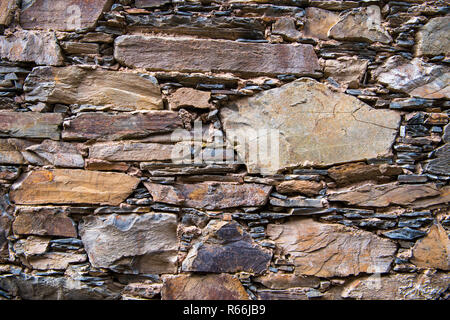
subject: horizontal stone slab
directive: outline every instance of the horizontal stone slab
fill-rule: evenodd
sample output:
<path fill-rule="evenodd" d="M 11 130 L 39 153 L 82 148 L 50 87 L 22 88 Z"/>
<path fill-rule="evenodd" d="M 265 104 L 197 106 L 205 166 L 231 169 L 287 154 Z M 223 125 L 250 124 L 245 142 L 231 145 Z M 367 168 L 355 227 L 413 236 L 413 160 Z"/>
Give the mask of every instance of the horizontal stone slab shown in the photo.
<path fill-rule="evenodd" d="M 160 133 L 169 132 L 182 127 L 182 123 L 178 113 L 169 111 L 151 111 L 153 112 L 134 114 L 118 114 L 94 113 L 82 114 L 64 123 L 64 129 L 62 133 L 63 140 L 86 140 L 90 139 L 107 140 L 119 140 L 127 138 L 142 138 L 154 133 Z"/>
<path fill-rule="evenodd" d="M 99 143 L 90 147 L 89 157 L 95 159 L 99 159 L 111 161 L 159 161 L 170 160 L 172 159 L 173 145 L 151 143 L 129 142 L 113 142 L 111 143 Z"/>
<path fill-rule="evenodd" d="M 311 45 L 305 45 L 301 44 L 295 45 L 258 43 L 242 43 L 229 41 L 194 39 L 173 39 L 157 37 L 134 35 L 118 37 L 115 41 L 115 49 L 114 56 L 121 64 L 131 67 L 143 68 L 154 71 L 205 72 L 229 72 L 247 76 L 288 74 L 301 75 L 311 75 L 320 69 L 317 57 Z"/>
<path fill-rule="evenodd" d="M 60 140 L 60 135 L 59 128 L 62 124 L 63 120 L 63 115 L 58 113 L 46 113 L 24 112 L 15 112 L 5 111 L 0 113 L 0 137 L 34 138 L 48 138 L 54 140 Z"/>
<path fill-rule="evenodd" d="M 30 0 L 22 2 L 22 9 L 20 17 L 20 25 L 25 29 L 42 29 L 64 31 L 75 31 L 76 29 L 93 28 L 103 11 L 110 9 L 113 2 L 112 0 L 35 0 L 31 1 Z"/>
<path fill-rule="evenodd" d="M 24 85 L 25 97 L 26 101 L 33 102 L 39 102 L 69 104 L 105 106 L 123 111 L 163 109 L 163 104 L 160 89 L 157 80 L 153 78 L 146 78 L 135 73 L 112 71 L 98 68 L 96 69 L 82 68 L 74 66 L 61 68 L 47 67 L 40 67 L 34 68 L 27 78 Z"/>
<path fill-rule="evenodd" d="M 10 199 L 17 204 L 101 204 L 118 205 L 122 202 L 130 195 L 140 182 L 140 179 L 121 173 L 111 173 L 92 171 L 60 169 L 53 170 L 40 170 L 27 173 L 17 182 L 11 188 Z"/>

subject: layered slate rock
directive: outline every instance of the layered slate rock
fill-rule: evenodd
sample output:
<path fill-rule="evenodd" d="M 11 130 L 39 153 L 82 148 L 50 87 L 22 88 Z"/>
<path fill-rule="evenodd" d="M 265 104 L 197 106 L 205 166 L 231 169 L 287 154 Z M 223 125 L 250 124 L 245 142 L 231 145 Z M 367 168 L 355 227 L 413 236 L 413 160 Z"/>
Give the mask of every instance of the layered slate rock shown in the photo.
<path fill-rule="evenodd" d="M 155 111 L 151 112 L 134 114 L 120 114 L 94 113 L 82 114 L 64 123 L 64 129 L 62 133 L 63 139 L 70 140 L 87 140 L 91 139 L 104 140 L 118 140 L 134 138 L 142 138 L 154 133 L 162 133 L 171 132 L 176 129 L 182 128 L 182 123 L 178 113 L 169 111 Z"/>
<path fill-rule="evenodd" d="M 159 7 L 172 2 L 172 0 L 136 0 L 135 2 L 135 6 L 138 8 L 150 8 Z"/>
<path fill-rule="evenodd" d="M 310 196 L 318 195 L 323 188 L 323 184 L 319 182 L 303 180 L 292 180 L 290 181 L 285 181 L 279 184 L 276 188 L 277 192 L 284 194 L 291 194 L 300 193 L 305 195 Z"/>
<path fill-rule="evenodd" d="M 416 54 L 421 56 L 422 55 L 436 56 L 442 54 L 447 56 L 450 52 L 450 16 L 445 16 L 443 17 L 438 17 L 430 19 L 427 24 L 422 27 L 416 35 Z"/>
<path fill-rule="evenodd" d="M 210 222 L 204 231 L 204 236 L 202 240 L 194 245 L 183 262 L 182 266 L 182 270 L 188 272 L 209 272 L 213 273 L 232 272 L 238 272 L 242 271 L 260 274 L 268 268 L 272 255 L 269 251 L 261 248 L 257 245 L 253 244 L 250 236 L 236 221 L 230 222 L 214 220 Z"/>
<path fill-rule="evenodd" d="M 381 24 L 382 19 L 380 7 L 373 5 L 368 7 L 356 9 L 344 14 L 341 18 L 329 31 L 329 36 L 339 40 L 360 41 L 388 43 L 392 42 L 392 38 Z"/>
<path fill-rule="evenodd" d="M 16 0 L 0 0 L 0 25 L 8 25 L 11 21 L 14 11 L 16 7 Z"/>
<path fill-rule="evenodd" d="M 161 95 L 157 80 L 153 78 L 146 78 L 135 73 L 105 70 L 100 68 L 94 69 L 71 66 L 63 68 L 43 67 L 34 68 L 27 78 L 24 85 L 25 95 L 26 101 L 33 102 L 44 102 L 53 104 L 57 103 L 66 104 L 84 104 L 108 107 L 115 110 L 140 110 L 163 109 L 163 104 Z"/>
<path fill-rule="evenodd" d="M 110 161 L 164 161 L 171 160 L 173 155 L 173 145 L 151 143 L 129 142 L 110 142 L 106 143 L 101 143 L 95 144 L 90 148 L 89 157 L 95 159 L 100 159 Z"/>
<path fill-rule="evenodd" d="M 394 177 L 399 175 L 403 173 L 403 169 L 401 167 L 386 165 L 369 165 L 364 163 L 358 162 L 360 163 L 354 163 L 346 164 L 334 167 L 328 169 L 328 175 L 340 186 L 342 186 L 362 181 L 369 180 L 377 180 L 382 179 L 386 177 Z"/>
<path fill-rule="evenodd" d="M 173 277 L 169 277 L 165 278 L 161 293 L 162 300 L 248 300 L 249 298 L 245 289 L 239 280 L 228 274 L 219 274 L 197 275 L 195 274 L 187 275 L 186 274 Z"/>
<path fill-rule="evenodd" d="M 274 289 L 286 289 L 298 287 L 311 287 L 316 288 L 320 286 L 320 280 L 318 277 L 310 276 L 306 276 L 295 273 L 269 273 L 262 276 L 260 276 L 254 279 L 255 282 L 260 283 L 267 288 Z"/>
<path fill-rule="evenodd" d="M 146 183 L 144 184 L 152 196 L 154 201 L 157 202 L 211 210 L 231 208 L 243 206 L 249 207 L 262 206 L 266 204 L 272 187 L 259 184 L 245 184 L 223 183 L 207 182 L 192 184 L 183 184 L 165 185 L 154 183 Z"/>
<path fill-rule="evenodd" d="M 26 150 L 34 153 L 41 158 L 47 162 L 57 167 L 72 168 L 84 168 L 84 160 L 82 155 L 75 145 L 69 143 L 57 141 L 48 140 L 44 140 L 41 144 L 34 145 L 27 148 Z"/>
<path fill-rule="evenodd" d="M 435 174 L 444 175 L 450 175 L 450 126 L 448 123 L 444 129 L 444 133 L 442 139 L 445 143 L 445 145 L 437 149 L 434 153 L 435 159 L 431 160 L 426 166 L 426 170 L 431 173 Z"/>
<path fill-rule="evenodd" d="M 227 137 L 234 144 L 241 159 L 245 162 L 250 173 L 264 172 L 268 174 L 276 172 L 285 168 L 303 165 L 327 165 L 376 157 L 379 155 L 388 154 L 397 133 L 400 117 L 398 113 L 388 110 L 375 110 L 354 97 L 333 91 L 324 85 L 312 79 L 303 78 L 280 87 L 262 92 L 252 97 L 240 99 L 233 105 L 221 109 L 221 117 Z M 263 148 L 257 158 L 250 151 L 259 146 Z M 249 140 L 252 144 L 248 148 Z"/>
<path fill-rule="evenodd" d="M 59 128 L 62 124 L 64 115 L 56 113 L 48 113 L 26 112 L 27 113 L 4 111 L 0 113 L 0 137 L 32 138 L 46 138 L 54 140 L 60 140 L 60 135 Z"/>
<path fill-rule="evenodd" d="M 374 74 L 379 82 L 385 85 L 393 91 L 403 92 L 415 97 L 433 99 L 450 98 L 450 88 L 449 84 L 450 74 L 448 68 L 427 63 L 418 58 L 416 58 L 410 61 L 400 56 L 392 56 L 381 66 L 375 70 Z"/>
<path fill-rule="evenodd" d="M 4 195 L 0 195 L 0 261 L 9 257 L 8 242 L 7 237 L 10 235 L 11 231 L 12 221 L 13 219 L 6 211 L 7 208 L 4 207 L 8 205 L 4 199 Z"/>
<path fill-rule="evenodd" d="M 41 170 L 28 172 L 18 181 L 12 186 L 10 194 L 11 200 L 17 204 L 101 204 L 118 205 L 126 199 L 137 186 L 140 181 L 139 179 L 122 173 L 112 173 L 78 170 L 56 169 L 54 170 Z"/>
<path fill-rule="evenodd" d="M 176 234 L 177 226 L 177 215 L 166 213 L 147 213 L 143 214 L 92 216 L 84 217 L 79 226 L 79 232 L 90 262 L 94 267 L 109 268 L 113 270 L 143 273 L 175 273 L 177 269 L 177 258 L 178 242 Z"/>
<path fill-rule="evenodd" d="M 413 248 L 413 256 L 411 260 L 412 263 L 421 268 L 434 268 L 448 271 L 450 268 L 450 240 L 445 229 L 439 224 L 434 224 L 430 229 L 428 235 L 417 242 Z"/>
<path fill-rule="evenodd" d="M 87 258 L 86 254 L 79 254 L 68 252 L 49 252 L 44 254 L 37 256 L 28 257 L 24 263 L 24 264 L 29 266 L 36 270 L 65 270 L 70 264 L 74 264 L 86 262 Z"/>
<path fill-rule="evenodd" d="M 393 274 L 388 276 L 374 277 L 365 277 L 361 279 L 357 279 L 353 281 L 342 291 L 342 298 L 349 298 L 367 300 L 436 300 L 445 292 L 450 284 L 450 275 L 443 273 L 433 273 L 427 272 L 420 274 Z"/>
<path fill-rule="evenodd" d="M 312 75 L 319 69 L 318 60 L 311 45 L 299 45 L 293 46 L 281 44 L 249 43 L 244 43 L 228 41 L 193 39 L 175 39 L 134 35 L 116 37 L 114 55 L 117 61 L 129 67 L 143 68 L 153 71 L 206 72 L 230 72 L 246 76 L 290 74 L 299 75 Z"/>
<path fill-rule="evenodd" d="M 37 32 L 20 30 L 9 36 L 0 36 L 0 58 L 15 62 L 33 62 L 39 65 L 59 66 L 63 64 L 63 56 L 54 33 L 50 32 Z"/>
<path fill-rule="evenodd" d="M 389 183 L 380 185 L 368 184 L 341 191 L 335 191 L 329 192 L 328 197 L 329 201 L 338 201 L 348 203 L 346 204 L 367 207 L 386 207 L 390 205 L 408 205 L 413 203 L 419 199 L 441 195 L 435 184 L 425 184 L 421 185 L 409 184 L 402 185 L 397 183 Z"/>
<path fill-rule="evenodd" d="M 334 224 L 318 223 L 311 219 L 303 219 L 299 220 L 291 220 L 281 225 L 269 224 L 267 230 L 268 235 L 285 254 L 290 254 L 298 273 L 305 275 L 325 277 L 357 275 L 361 273 L 385 273 L 389 271 L 397 248 L 395 243 L 377 236 L 372 233 Z"/>
<path fill-rule="evenodd" d="M 74 31 L 78 29 L 93 28 L 103 11 L 108 10 L 113 2 L 112 0 L 27 0 L 22 2 L 22 9 L 20 17 L 20 25 L 26 29 L 38 29 L 64 31 Z"/>

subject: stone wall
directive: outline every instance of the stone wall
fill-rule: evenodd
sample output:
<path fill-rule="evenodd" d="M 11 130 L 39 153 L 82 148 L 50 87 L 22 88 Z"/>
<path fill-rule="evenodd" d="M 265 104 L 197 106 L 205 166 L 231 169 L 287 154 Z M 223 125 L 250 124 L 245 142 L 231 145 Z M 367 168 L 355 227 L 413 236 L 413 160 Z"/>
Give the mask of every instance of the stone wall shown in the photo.
<path fill-rule="evenodd" d="M 230 0 L 52 0 L 0 0 L 0 299 L 449 299 L 450 231 L 449 80 L 450 17 L 448 1 Z"/>

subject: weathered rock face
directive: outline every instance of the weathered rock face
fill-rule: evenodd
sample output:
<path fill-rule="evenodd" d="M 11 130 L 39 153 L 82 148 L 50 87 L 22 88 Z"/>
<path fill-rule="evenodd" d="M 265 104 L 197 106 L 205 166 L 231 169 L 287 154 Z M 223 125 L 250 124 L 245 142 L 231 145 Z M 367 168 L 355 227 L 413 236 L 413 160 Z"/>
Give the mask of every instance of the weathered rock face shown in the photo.
<path fill-rule="evenodd" d="M 346 87 L 351 89 L 358 88 L 361 82 L 366 71 L 368 65 L 368 61 L 359 59 L 356 57 L 345 57 L 335 60 L 326 60 L 325 63 L 324 70 L 325 76 L 331 77 L 338 82 Z"/>
<path fill-rule="evenodd" d="M 149 213 L 139 215 L 135 214 L 127 215 L 88 216 L 83 219 L 79 226 L 80 235 L 91 263 L 94 267 L 108 268 L 116 270 L 136 271 L 140 273 L 175 273 L 177 269 L 177 255 L 178 243 L 176 235 L 177 222 L 176 215 L 167 213 Z"/>
<path fill-rule="evenodd" d="M 23 156 L 21 151 L 22 151 L 21 145 L 18 143 L 14 143 L 17 142 L 13 139 L 0 139 L 0 163 L 3 164 L 24 164 L 25 160 Z"/>
<path fill-rule="evenodd" d="M 279 18 L 272 26 L 272 34 L 279 35 L 281 36 L 288 41 L 296 41 L 300 39 L 301 39 L 302 35 L 296 28 L 295 24 L 295 20 L 291 18 Z"/>
<path fill-rule="evenodd" d="M 169 106 L 171 110 L 177 110 L 184 107 L 192 107 L 200 109 L 208 109 L 212 106 L 209 102 L 210 98 L 210 93 L 205 91 L 196 90 L 191 88 L 181 88 L 171 95 L 168 99 Z"/>
<path fill-rule="evenodd" d="M 257 172 L 274 173 L 284 168 L 302 165 L 326 165 L 375 157 L 384 154 L 388 154 L 396 134 L 400 118 L 398 113 L 386 110 L 375 110 L 351 96 L 331 91 L 326 86 L 311 79 L 301 79 L 275 89 L 269 90 L 249 98 L 238 100 L 235 106 L 221 109 L 221 116 L 228 139 L 234 140 L 238 143 L 237 152 L 247 165 L 249 172 Z M 268 150 L 274 147 L 269 154 L 260 153 L 258 157 L 263 157 L 262 161 L 250 156 L 246 144 L 252 140 L 251 150 L 260 144 Z M 276 139 L 265 146 L 268 133 Z M 276 157 L 277 147 L 279 152 L 279 158 Z M 328 101 L 335 101 L 331 105 Z"/>
<path fill-rule="evenodd" d="M 383 177 L 395 176 L 399 175 L 403 173 L 403 169 L 401 167 L 385 165 L 368 165 L 360 162 L 358 163 L 345 164 L 328 169 L 328 174 L 338 185 L 342 186 L 362 181 L 369 180 L 375 180 L 380 179 Z"/>
<path fill-rule="evenodd" d="M 84 254 L 75 254 L 68 252 L 53 252 L 49 253 L 46 253 L 42 255 L 28 258 L 26 263 L 28 263 L 33 269 L 40 270 L 50 270 L 48 269 L 57 270 L 65 270 L 70 264 L 81 263 L 85 262 L 87 260 L 87 256 Z"/>
<path fill-rule="evenodd" d="M 354 10 L 342 16 L 339 22 L 336 23 L 329 31 L 329 36 L 339 40 L 350 40 L 388 43 L 392 42 L 392 39 L 388 32 L 385 30 L 381 24 L 381 11 L 379 7 L 374 5 L 368 7 Z"/>
<path fill-rule="evenodd" d="M 417 40 L 416 53 L 418 55 L 428 55 L 433 56 L 442 54 L 447 55 L 450 51 L 450 19 L 448 15 L 444 17 L 437 17 L 432 19 L 425 25 L 421 28 L 417 34 L 416 39 Z"/>
<path fill-rule="evenodd" d="M 342 296 L 348 298 L 370 300 L 423 300 L 438 299 L 441 295 L 447 289 L 450 284 L 450 277 L 448 274 L 427 272 L 419 275 L 411 274 L 395 274 L 387 276 L 375 277 L 371 277 L 355 280 L 343 291 Z"/>
<path fill-rule="evenodd" d="M 440 192 L 434 184 L 416 185 L 401 185 L 397 183 L 390 183 L 381 185 L 366 184 L 366 185 L 339 192 L 330 192 L 328 199 L 331 201 L 340 201 L 348 204 L 366 207 L 386 207 L 392 204 L 397 205 L 408 205 L 414 203 L 415 200 L 435 196 L 439 196 Z"/>
<path fill-rule="evenodd" d="M 165 185 L 153 183 L 144 183 L 144 184 L 152 196 L 155 202 L 179 205 L 183 205 L 189 207 L 213 210 L 219 209 L 232 208 L 242 206 L 252 207 L 266 205 L 272 187 L 256 184 L 243 184 L 223 183 L 203 182 L 205 183 L 188 184 Z"/>
<path fill-rule="evenodd" d="M 229 72 L 247 75 L 273 75 L 284 74 L 307 75 L 314 74 L 319 68 L 318 62 L 312 46 L 308 45 L 289 46 L 273 44 L 262 44 L 242 43 L 222 41 L 193 39 L 187 40 L 131 35 L 133 36 L 120 36 L 115 41 L 115 50 L 114 55 L 117 60 L 126 66 L 143 68 L 153 71 L 215 72 Z"/>
<path fill-rule="evenodd" d="M 150 8 L 157 7 L 161 6 L 165 4 L 171 3 L 171 0 L 136 0 L 135 3 L 137 8 Z"/>
<path fill-rule="evenodd" d="M 375 71 L 375 75 L 378 81 L 386 85 L 389 89 L 406 93 L 414 97 L 433 99 L 450 98 L 449 78 L 450 76 L 448 70 L 444 67 L 428 64 L 417 58 L 409 61 L 400 56 L 393 56 L 387 60 L 384 64 Z"/>
<path fill-rule="evenodd" d="M 54 33 L 48 32 L 17 31 L 9 37 L 5 36 L 0 36 L 0 58 L 15 62 L 33 62 L 39 65 L 59 66 L 63 64 L 63 57 Z"/>
<path fill-rule="evenodd" d="M 430 161 L 426 166 L 426 170 L 434 174 L 449 175 L 450 173 L 450 125 L 447 124 L 444 129 L 444 133 L 442 139 L 445 143 L 445 145 L 437 149 L 434 154 L 436 158 Z"/>
<path fill-rule="evenodd" d="M 8 25 L 10 22 L 12 18 L 13 13 L 16 6 L 16 1 L 14 0 L 1 0 L 0 3 L 0 25 Z"/>
<path fill-rule="evenodd" d="M 297 271 L 301 274 L 322 277 L 357 275 L 361 273 L 384 273 L 388 272 L 397 248 L 393 242 L 378 237 L 369 232 L 357 230 L 339 225 L 319 223 L 311 219 L 293 220 L 281 225 L 270 224 L 267 231 L 269 236 L 286 254 L 290 254 Z"/>
<path fill-rule="evenodd" d="M 102 69 L 90 69 L 72 66 L 62 68 L 42 67 L 34 68 L 32 72 L 27 78 L 24 87 L 26 94 L 26 100 L 30 102 L 63 103 L 61 104 L 88 104 L 108 107 L 114 110 L 141 110 L 162 109 L 163 105 L 159 87 L 156 79 L 146 78 L 135 73 L 110 71 Z"/>
<path fill-rule="evenodd" d="M 298 287 L 312 287 L 316 288 L 320 286 L 320 279 L 316 277 L 312 276 L 305 276 L 297 274 L 291 274 L 273 273 L 269 273 L 269 274 L 255 278 L 254 282 L 260 283 L 266 287 L 272 289 L 286 289 Z"/>
<path fill-rule="evenodd" d="M 163 300 L 247 300 L 249 299 L 248 295 L 239 280 L 228 274 L 210 274 L 205 276 L 197 275 L 181 275 L 164 279 L 164 283 L 161 294 Z"/>
<path fill-rule="evenodd" d="M 150 143 L 128 142 L 110 142 L 106 143 L 99 143 L 92 146 L 89 153 L 91 159 L 101 159 L 111 161 L 166 161 L 172 159 L 173 151 L 173 145 L 156 144 Z"/>
<path fill-rule="evenodd" d="M 5 112 L 0 112 L 0 137 L 4 137 L 31 138 L 46 138 L 55 140 L 59 140 L 60 138 L 59 126 L 62 126 L 63 118 L 61 114 L 40 113 L 30 112 L 24 113 L 4 111 Z"/>
<path fill-rule="evenodd" d="M 182 267 L 182 271 L 193 272 L 208 272 L 217 273 L 246 271 L 244 272 L 260 273 L 264 272 L 267 268 L 272 256 L 270 252 L 252 243 L 250 235 L 236 222 L 221 222 L 213 221 L 207 226 L 205 231 L 206 235 L 204 239 L 193 247 L 183 262 Z"/>
<path fill-rule="evenodd" d="M 18 204 L 104 204 L 117 205 L 124 201 L 138 185 L 140 179 L 124 174 L 77 170 L 56 169 L 54 170 L 45 170 L 33 171 L 26 174 L 13 186 L 10 194 L 11 200 Z"/>
<path fill-rule="evenodd" d="M 319 38 L 317 39 L 327 40 L 329 31 L 339 20 L 339 14 L 331 11 L 325 10 L 318 8 L 311 7 L 306 9 L 306 21 L 303 28 L 302 33 L 304 37 Z"/>
<path fill-rule="evenodd" d="M 33 145 L 27 148 L 27 151 L 31 151 L 46 161 L 53 165 L 57 167 L 74 168 L 84 168 L 84 160 L 82 155 L 75 145 L 68 143 L 49 140 L 44 140 L 41 144 Z"/>
<path fill-rule="evenodd" d="M 435 268 L 448 271 L 450 268 L 450 240 L 444 228 L 439 224 L 434 224 L 430 229 L 428 235 L 417 242 L 413 249 L 413 256 L 411 260 L 416 266 L 423 268 Z"/>
<path fill-rule="evenodd" d="M 109 10 L 113 1 L 109 0 L 72 0 L 68 1 L 64 0 L 27 0 L 22 2 L 22 9 L 20 17 L 20 23 L 23 28 L 28 29 L 39 29 L 65 31 L 74 31 L 78 29 L 90 28 L 94 27 L 98 19 L 104 10 Z"/>
<path fill-rule="evenodd" d="M 5 212 L 6 208 L 3 208 L 3 204 L 1 203 L 4 201 L 0 201 L 0 261 L 9 257 L 8 242 L 7 237 L 10 235 L 11 231 L 12 217 Z M 2 194 L 0 197 L 4 197 Z"/>
<path fill-rule="evenodd" d="M 294 180 L 290 181 L 285 181 L 279 184 L 276 188 L 277 192 L 284 194 L 291 194 L 300 193 L 305 195 L 310 196 L 318 195 L 323 188 L 323 184 L 318 182 L 313 181 L 299 180 Z"/>
<path fill-rule="evenodd" d="M 62 133 L 63 138 L 69 140 L 86 140 L 90 139 L 105 140 L 119 140 L 129 138 L 140 138 L 148 136 L 153 133 L 159 133 L 170 132 L 178 128 L 182 128 L 182 123 L 177 113 L 168 111 L 156 111 L 140 114 L 122 114 L 92 113 L 80 115 L 64 123 L 64 129 Z"/>

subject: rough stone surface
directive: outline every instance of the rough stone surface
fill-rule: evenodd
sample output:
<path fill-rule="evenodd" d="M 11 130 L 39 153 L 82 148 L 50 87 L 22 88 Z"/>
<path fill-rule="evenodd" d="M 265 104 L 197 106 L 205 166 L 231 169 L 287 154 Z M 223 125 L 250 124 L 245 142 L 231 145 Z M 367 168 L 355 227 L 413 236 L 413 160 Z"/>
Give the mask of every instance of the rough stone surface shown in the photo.
<path fill-rule="evenodd" d="M 27 77 L 24 88 L 26 92 L 26 100 L 30 102 L 39 102 L 54 103 L 105 106 L 115 110 L 140 110 L 163 109 L 163 105 L 159 87 L 156 79 L 147 79 L 135 73 L 110 71 L 102 69 L 90 69 L 71 66 L 62 68 L 42 67 L 34 68 L 31 74 Z"/>
<path fill-rule="evenodd" d="M 8 25 L 11 21 L 14 11 L 16 7 L 16 0 L 0 0 L 0 25 Z"/>
<path fill-rule="evenodd" d="M 17 141 L 13 139 L 0 139 L 0 163 L 3 164 L 24 164 L 25 162 L 25 158 L 23 157 L 21 145 L 18 143 L 14 143 Z"/>
<path fill-rule="evenodd" d="M 258 184 L 241 184 L 225 183 L 203 182 L 205 183 L 189 184 L 165 185 L 153 183 L 144 183 L 144 184 L 156 202 L 179 205 L 196 208 L 201 208 L 211 210 L 231 208 L 242 206 L 252 207 L 265 205 L 272 187 Z"/>
<path fill-rule="evenodd" d="M 418 241 L 413 249 L 413 256 L 411 260 L 416 266 L 423 268 L 435 268 L 448 271 L 450 268 L 450 241 L 446 231 L 440 224 L 434 224 L 430 229 L 428 235 Z"/>
<path fill-rule="evenodd" d="M 305 38 L 315 38 L 324 40 L 328 40 L 328 33 L 331 28 L 339 21 L 339 14 L 331 11 L 325 10 L 318 8 L 311 7 L 306 9 L 306 21 L 302 30 L 302 33 Z"/>
<path fill-rule="evenodd" d="M 325 60 L 324 73 L 326 77 L 331 77 L 346 88 L 354 89 L 359 87 L 361 83 L 367 68 L 368 64 L 367 60 L 358 59 L 357 57 L 343 57 L 336 60 Z"/>
<path fill-rule="evenodd" d="M 284 194 L 291 194 L 300 193 L 305 195 L 310 196 L 318 195 L 323 188 L 323 184 L 318 182 L 313 181 L 299 180 L 294 180 L 290 181 L 285 181 L 279 184 L 276 188 L 277 192 Z"/>
<path fill-rule="evenodd" d="M 291 18 L 281 18 L 276 20 L 276 21 L 272 26 L 272 34 L 279 35 L 280 35 L 285 39 L 288 41 L 295 41 L 300 40 L 302 36 L 301 32 L 297 30 L 295 24 L 295 20 Z"/>
<path fill-rule="evenodd" d="M 95 144 L 90 148 L 89 157 L 95 159 L 101 159 L 109 161 L 166 161 L 172 159 L 173 151 L 173 146 L 171 145 L 147 143 L 131 142 L 109 142 L 107 143 L 101 143 Z"/>
<path fill-rule="evenodd" d="M 237 151 L 241 159 L 245 159 L 249 172 L 254 173 L 262 171 L 266 173 L 274 173 L 284 168 L 302 165 L 326 165 L 375 157 L 384 154 L 388 154 L 396 134 L 400 118 L 398 113 L 387 110 L 375 110 L 351 96 L 331 91 L 326 86 L 311 79 L 301 79 L 275 89 L 269 90 L 249 98 L 238 100 L 233 107 L 221 109 L 221 116 L 228 138 L 236 137 L 238 143 Z M 277 162 L 273 149 L 262 161 L 249 156 L 245 146 L 245 140 L 257 141 L 262 144 L 268 133 L 264 129 L 275 131 L 268 131 L 274 135 L 279 134 L 279 158 Z"/>
<path fill-rule="evenodd" d="M 272 256 L 270 252 L 252 243 L 250 235 L 236 222 L 219 222 L 213 221 L 206 227 L 204 239 L 193 247 L 183 262 L 182 267 L 182 271 L 193 272 L 210 272 L 214 273 L 246 271 L 258 274 L 264 272 L 267 268 Z"/>
<path fill-rule="evenodd" d="M 323 277 L 358 275 L 362 273 L 384 273 L 388 272 L 397 248 L 394 243 L 368 232 L 333 224 L 318 223 L 311 219 L 304 219 L 300 220 L 292 220 L 281 225 L 269 224 L 267 231 L 269 236 L 286 254 L 290 254 L 299 274 Z"/>
<path fill-rule="evenodd" d="M 426 169 L 429 172 L 434 174 L 445 175 L 450 175 L 450 143 L 449 145 L 448 143 L 443 146 L 437 149 L 435 153 L 436 158 L 432 160 L 427 164 Z"/>
<path fill-rule="evenodd" d="M 294 47 L 275 44 L 264 44 L 242 43 L 214 40 L 188 39 L 168 39 L 156 37 L 133 35 L 131 36 L 121 36 L 116 39 L 114 57 L 125 66 L 143 68 L 153 71 L 215 72 L 230 72 L 245 75 L 273 75 L 284 74 L 307 75 L 313 74 L 319 69 L 318 60 L 311 45 L 299 45 Z"/>
<path fill-rule="evenodd" d="M 104 10 L 109 10 L 113 1 L 109 0 L 25 0 L 22 5 L 22 9 L 20 17 L 20 23 L 23 28 L 28 29 L 39 29 L 65 31 L 74 31 L 78 29 L 90 28 L 94 27 L 98 19 Z"/>
<path fill-rule="evenodd" d="M 2 203 L 0 201 L 0 261 L 9 257 L 8 243 L 7 238 L 10 235 L 11 231 L 12 217 L 7 214 L 2 207 Z"/>
<path fill-rule="evenodd" d="M 171 0 L 136 0 L 135 3 L 137 8 L 148 8 L 159 7 L 163 5 L 171 3 Z"/>
<path fill-rule="evenodd" d="M 416 46 L 416 54 L 422 56 L 420 55 L 425 55 L 436 56 L 441 54 L 448 55 L 450 52 L 450 19 L 449 15 L 444 17 L 438 17 L 430 19 L 419 31 L 416 36 L 417 45 Z"/>
<path fill-rule="evenodd" d="M 94 267 L 109 268 L 116 270 L 123 270 L 136 271 L 140 273 L 175 273 L 177 269 L 177 255 L 178 243 L 176 235 L 177 222 L 176 215 L 167 213 L 149 213 L 143 214 L 92 216 L 85 217 L 79 226 L 80 235 L 91 263 Z"/>
<path fill-rule="evenodd" d="M 75 254 L 68 252 L 52 252 L 50 253 L 46 253 L 42 255 L 28 258 L 27 261 L 33 269 L 40 270 L 50 270 L 48 269 L 57 270 L 62 270 L 66 269 L 71 264 L 82 263 L 87 260 L 87 256 L 84 254 Z"/>
<path fill-rule="evenodd" d="M 9 36 L 0 36 L 0 58 L 15 62 L 33 62 L 39 65 L 59 66 L 63 64 L 63 57 L 54 33 L 48 32 L 37 32 L 20 30 Z"/>
<path fill-rule="evenodd" d="M 408 205 L 414 202 L 415 200 L 434 196 L 439 196 L 440 192 L 434 184 L 414 185 L 403 185 L 396 183 L 391 183 L 387 184 L 379 185 L 368 184 L 358 187 L 352 188 L 348 190 L 334 192 L 330 192 L 328 198 L 331 201 L 340 201 L 352 205 L 367 207 L 386 207 L 392 204 L 397 205 Z"/>
<path fill-rule="evenodd" d="M 82 155 L 75 145 L 69 143 L 49 140 L 45 140 L 40 144 L 31 146 L 27 148 L 27 151 L 30 151 L 34 153 L 51 164 L 57 167 L 72 168 L 84 168 L 84 160 Z"/>
<path fill-rule="evenodd" d="M 11 200 L 18 204 L 104 204 L 117 205 L 124 201 L 138 185 L 140 179 L 120 173 L 110 173 L 78 170 L 57 169 L 53 170 L 43 170 L 33 171 L 26 174 L 17 182 L 12 186 L 12 190 L 10 194 Z"/>
<path fill-rule="evenodd" d="M 60 135 L 59 128 L 62 124 L 63 118 L 61 114 L 40 113 L 30 112 L 24 113 L 5 111 L 0 113 L 0 137 L 34 138 L 48 138 L 54 140 L 60 140 Z"/>
<path fill-rule="evenodd" d="M 311 287 L 316 288 L 320 286 L 320 279 L 316 277 L 312 276 L 305 276 L 297 274 L 293 274 L 273 273 L 269 273 L 269 274 L 255 278 L 254 282 L 260 283 L 267 288 L 274 289 L 286 289 L 298 287 Z"/>
<path fill-rule="evenodd" d="M 163 300 L 247 300 L 249 299 L 248 295 L 239 280 L 228 274 L 194 275 L 181 275 L 164 279 L 164 283 L 161 294 Z"/>
<path fill-rule="evenodd" d="M 155 111 L 139 114 L 118 114 L 94 113 L 82 114 L 64 123 L 64 129 L 62 133 L 63 139 L 70 140 L 86 140 L 90 139 L 105 140 L 119 140 L 129 138 L 142 138 L 148 136 L 153 133 L 158 133 L 171 132 L 176 129 L 182 128 L 182 123 L 177 113 L 169 111 Z"/>
<path fill-rule="evenodd" d="M 379 6 L 371 6 L 360 9 L 356 9 L 345 14 L 341 17 L 340 21 L 335 24 L 329 31 L 329 36 L 339 40 L 349 40 L 375 42 L 388 43 L 392 42 L 392 38 L 381 24 L 381 11 Z"/>
<path fill-rule="evenodd" d="M 328 174 L 338 185 L 343 186 L 354 183 L 367 180 L 377 180 L 387 176 L 395 176 L 399 175 L 403 173 L 403 169 L 401 167 L 386 165 L 368 165 L 364 163 L 359 162 L 357 163 L 346 164 L 339 166 L 333 167 L 328 170 Z"/>
<path fill-rule="evenodd" d="M 169 106 L 171 110 L 177 110 L 181 108 L 188 107 L 192 107 L 200 109 L 208 109 L 213 106 L 209 103 L 210 97 L 210 93 L 205 91 L 196 90 L 191 88 L 181 88 L 171 95 L 168 99 Z"/>

